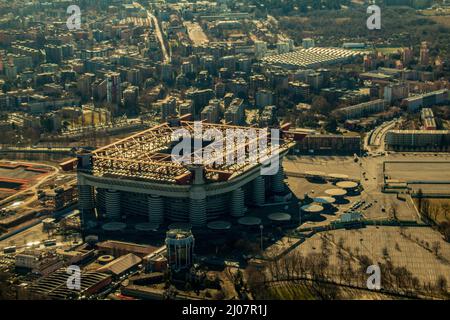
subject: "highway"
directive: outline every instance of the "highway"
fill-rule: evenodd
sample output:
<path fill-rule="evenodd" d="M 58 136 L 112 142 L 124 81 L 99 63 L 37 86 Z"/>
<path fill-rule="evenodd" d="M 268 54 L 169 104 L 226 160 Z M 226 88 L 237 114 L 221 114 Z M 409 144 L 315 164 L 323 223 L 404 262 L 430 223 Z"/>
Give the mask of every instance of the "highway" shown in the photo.
<path fill-rule="evenodd" d="M 160 43 L 161 50 L 163 55 L 163 61 L 167 63 L 170 62 L 170 57 L 168 53 L 168 51 L 165 45 L 164 38 L 157 18 L 148 10 L 146 10 L 148 20 L 142 19 L 141 20 L 148 22 L 149 19 L 151 21 L 155 31 L 155 33 Z M 139 6 L 143 9 L 145 10 L 145 9 L 141 4 L 134 2 L 135 5 Z"/>
<path fill-rule="evenodd" d="M 395 119 L 390 121 L 382 123 L 382 124 L 367 134 L 364 140 L 364 148 L 368 150 L 369 152 L 372 151 L 384 151 L 384 138 L 388 130 L 389 130 L 395 127 L 399 122 L 400 121 Z"/>

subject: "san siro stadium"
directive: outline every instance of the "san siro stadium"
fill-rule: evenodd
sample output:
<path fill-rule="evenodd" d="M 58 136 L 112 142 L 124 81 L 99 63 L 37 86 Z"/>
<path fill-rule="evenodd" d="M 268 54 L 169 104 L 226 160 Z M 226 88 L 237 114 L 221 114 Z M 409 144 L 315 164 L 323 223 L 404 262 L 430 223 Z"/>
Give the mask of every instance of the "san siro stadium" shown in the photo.
<path fill-rule="evenodd" d="M 249 145 L 255 142 L 250 139 L 238 140 L 231 150 L 224 147 L 222 157 L 245 150 L 245 160 L 238 163 L 213 163 L 187 164 L 173 161 L 171 153 L 177 141 L 173 141 L 173 133 L 180 129 L 194 134 L 194 122 L 174 119 L 90 152 L 86 151 L 79 153 L 76 158 L 61 165 L 76 167 L 79 196 L 79 205 L 84 227 L 87 221 L 92 221 L 97 224 L 140 224 L 156 230 L 164 223 L 188 223 L 195 228 L 205 227 L 208 222 L 223 218 L 244 216 L 248 206 L 259 206 L 264 204 L 271 196 L 285 193 L 284 174 L 281 164 L 282 159 L 303 135 L 289 132 L 289 123 L 279 128 L 276 148 L 270 147 L 275 143 L 268 128 L 251 128 L 257 131 L 256 142 L 268 142 L 268 159 L 277 159 L 278 167 L 274 175 L 264 175 L 262 168 L 267 165 L 267 161 L 255 161 L 249 157 Z M 246 130 L 250 128 L 201 122 L 204 130 L 213 129 L 223 133 L 228 129 L 239 129 Z M 201 147 L 203 152 L 213 141 L 202 141 Z"/>

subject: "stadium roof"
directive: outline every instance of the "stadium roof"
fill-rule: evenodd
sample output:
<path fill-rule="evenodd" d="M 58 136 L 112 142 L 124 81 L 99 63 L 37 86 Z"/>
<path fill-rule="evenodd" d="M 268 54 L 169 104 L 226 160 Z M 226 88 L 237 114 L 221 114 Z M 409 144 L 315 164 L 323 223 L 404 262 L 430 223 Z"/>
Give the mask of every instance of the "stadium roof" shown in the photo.
<path fill-rule="evenodd" d="M 193 178 L 192 166 L 185 163 L 173 161 L 171 151 L 174 144 L 173 135 L 184 131 L 194 138 L 197 132 L 196 125 L 200 122 L 196 123 L 188 121 L 179 120 L 172 123 L 164 123 L 98 149 L 92 152 L 92 175 L 102 177 L 114 177 L 114 178 L 177 184 L 189 184 Z M 223 133 L 220 137 L 213 140 L 188 154 L 183 154 L 184 161 L 190 159 L 191 164 L 200 158 L 200 165 L 204 167 L 206 182 L 226 181 L 260 165 L 266 157 L 263 153 L 257 152 L 256 159 L 251 157 L 249 145 L 257 145 L 259 150 L 261 145 L 266 146 L 267 157 L 277 156 L 285 152 L 295 145 L 295 141 L 301 140 L 306 134 L 289 132 L 289 124 L 283 125 L 280 129 L 279 146 L 272 145 L 271 131 L 266 128 L 258 128 L 201 122 L 201 127 L 203 133 L 208 130 Z M 244 134 L 250 129 L 256 133 L 253 137 L 239 138 L 238 135 L 230 139 L 228 129 L 244 130 Z M 243 161 L 228 161 L 229 157 L 233 157 L 237 154 L 243 150 L 245 155 Z M 208 152 L 213 157 L 201 157 Z M 211 146 L 214 142 L 213 153 Z"/>
<path fill-rule="evenodd" d="M 99 269 L 98 270 L 98 271 L 111 273 L 115 275 L 120 275 L 124 273 L 135 266 L 139 264 L 142 260 L 141 258 L 131 253 L 128 254 L 120 257 L 112 261 Z"/>
<path fill-rule="evenodd" d="M 357 51 L 338 48 L 313 47 L 306 49 L 301 49 L 296 51 L 280 54 L 264 57 L 262 60 L 267 63 L 277 65 L 288 67 L 313 68 L 322 65 L 331 64 L 345 61 L 353 57 L 361 55 L 362 53 Z"/>

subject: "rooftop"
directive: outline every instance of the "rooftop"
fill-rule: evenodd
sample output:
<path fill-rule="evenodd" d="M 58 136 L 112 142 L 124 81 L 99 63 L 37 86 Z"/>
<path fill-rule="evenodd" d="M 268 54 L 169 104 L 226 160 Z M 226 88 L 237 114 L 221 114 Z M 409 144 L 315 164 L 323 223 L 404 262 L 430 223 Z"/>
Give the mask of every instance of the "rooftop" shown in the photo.
<path fill-rule="evenodd" d="M 190 163 L 203 166 L 206 180 L 208 182 L 226 181 L 260 165 L 262 161 L 272 156 L 279 155 L 295 145 L 294 140 L 300 140 L 305 134 L 288 132 L 289 125 L 284 125 L 280 130 L 279 145 L 272 148 L 271 140 L 275 141 L 274 138 L 270 139 L 271 131 L 266 128 L 254 128 L 248 127 L 185 121 L 181 120 L 174 124 L 164 123 L 98 149 L 92 152 L 92 175 L 100 177 L 110 177 L 143 181 L 150 181 L 173 184 L 189 184 L 193 178 L 192 167 Z M 199 148 L 194 142 L 193 152 L 186 152 L 181 154 L 183 161 L 173 161 L 172 154 L 173 146 L 178 142 L 171 139 L 178 134 L 181 140 L 181 132 L 199 140 L 199 129 L 202 136 L 207 130 L 214 133 L 208 141 L 203 137 Z M 236 133 L 242 130 L 245 136 L 251 130 L 257 134 L 241 140 L 238 134 L 230 138 L 230 129 Z M 244 150 L 245 158 L 240 161 L 229 161 L 229 158 Z M 250 152 L 252 144 L 258 147 L 257 156 Z M 267 156 L 260 152 L 262 146 L 266 146 Z M 205 157 L 205 153 L 212 156 Z"/>
<path fill-rule="evenodd" d="M 269 56 L 262 59 L 264 61 L 272 64 L 307 68 L 317 66 L 321 64 L 330 64 L 360 55 L 361 53 L 357 51 L 348 50 L 340 48 L 334 48 L 312 47 L 314 48 L 302 49 L 287 53 Z"/>

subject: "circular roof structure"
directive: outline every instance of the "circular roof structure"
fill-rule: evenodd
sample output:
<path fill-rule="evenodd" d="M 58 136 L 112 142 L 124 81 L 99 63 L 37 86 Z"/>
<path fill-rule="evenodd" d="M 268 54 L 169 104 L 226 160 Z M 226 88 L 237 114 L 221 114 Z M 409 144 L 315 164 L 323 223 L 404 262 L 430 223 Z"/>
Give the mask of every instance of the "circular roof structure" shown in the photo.
<path fill-rule="evenodd" d="M 315 176 L 324 176 L 325 174 L 324 172 L 320 171 L 306 171 L 305 173 L 306 175 Z"/>
<path fill-rule="evenodd" d="M 114 256 L 110 255 L 104 255 L 100 256 L 97 260 L 98 260 L 98 262 L 105 264 L 110 262 L 114 260 L 115 259 Z"/>
<path fill-rule="evenodd" d="M 192 228 L 191 224 L 187 223 L 177 222 L 178 223 L 173 223 L 168 226 L 168 230 L 191 230 Z"/>
<path fill-rule="evenodd" d="M 345 196 L 347 193 L 347 191 L 343 189 L 337 188 L 333 189 L 329 189 L 325 191 L 326 194 L 330 196 Z"/>
<path fill-rule="evenodd" d="M 102 229 L 105 231 L 120 231 L 124 230 L 127 226 L 125 223 L 119 222 L 109 222 L 102 225 Z"/>
<path fill-rule="evenodd" d="M 301 207 L 301 210 L 305 212 L 312 213 L 318 213 L 323 211 L 324 210 L 323 206 L 316 204 L 309 204 Z"/>
<path fill-rule="evenodd" d="M 149 231 L 156 231 L 159 227 L 159 225 L 158 224 L 150 223 L 146 222 L 148 223 L 140 223 L 135 225 L 135 230 L 140 231 L 148 232 Z"/>
<path fill-rule="evenodd" d="M 336 173 L 333 173 L 329 174 L 330 179 L 331 178 L 340 179 L 346 179 L 350 178 L 347 176 L 349 175 Z"/>
<path fill-rule="evenodd" d="M 357 187 L 358 187 L 358 183 L 357 183 L 353 181 L 343 181 L 336 183 L 336 186 L 343 189 L 353 189 Z"/>
<path fill-rule="evenodd" d="M 247 217 L 243 217 L 239 219 L 238 218 L 238 223 L 242 225 L 249 226 L 253 226 L 262 224 L 261 223 L 261 219 L 256 217 L 248 216 Z"/>
<path fill-rule="evenodd" d="M 219 220 L 215 221 L 213 221 L 207 224 L 207 227 L 212 230 L 227 230 L 231 228 L 231 223 L 227 221 Z"/>
<path fill-rule="evenodd" d="M 273 213 L 268 215 L 268 219 L 272 220 L 273 221 L 281 222 L 290 221 L 291 219 L 291 215 L 286 213 L 280 212 L 276 213 Z"/>
<path fill-rule="evenodd" d="M 336 200 L 335 198 L 328 196 L 321 196 L 313 198 L 313 201 L 319 204 L 331 204 L 335 202 Z"/>

